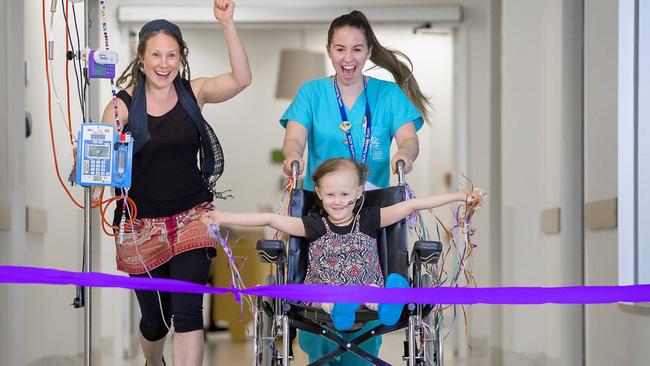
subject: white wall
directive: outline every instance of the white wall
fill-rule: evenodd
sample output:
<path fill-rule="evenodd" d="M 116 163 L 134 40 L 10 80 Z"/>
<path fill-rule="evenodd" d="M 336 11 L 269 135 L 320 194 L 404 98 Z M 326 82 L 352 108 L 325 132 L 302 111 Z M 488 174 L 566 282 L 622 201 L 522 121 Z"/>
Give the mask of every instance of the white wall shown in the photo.
<path fill-rule="evenodd" d="M 24 167 L 21 163 L 24 152 L 25 131 L 24 125 L 23 62 L 23 34 L 12 34 L 12 29 L 21 29 L 23 25 L 23 7 L 19 2 L 2 2 L 0 6 L 0 136 L 0 199 L 0 203 L 3 207 L 3 220 L 6 226 L 0 232 L 0 264 L 7 265 L 23 263 L 25 256 L 24 240 L 25 214 Z M 25 333 L 22 321 L 25 317 L 25 286 L 1 285 L 0 290 L 0 365 L 18 365 L 23 363 L 23 356 Z"/>
<path fill-rule="evenodd" d="M 466 171 L 476 185 L 488 192 L 488 199 L 473 220 L 476 228 L 475 242 L 478 246 L 470 265 L 477 282 L 477 286 L 501 286 L 501 198 L 500 188 L 501 174 L 500 145 L 500 98 L 500 63 L 501 51 L 500 44 L 501 0 L 479 2 L 471 1 L 463 2 L 463 23 L 456 33 L 454 68 L 460 70 L 454 83 L 456 93 L 454 97 L 455 135 L 467 140 L 467 146 L 456 146 L 454 151 L 455 171 Z M 492 360 L 501 365 L 501 308 L 496 306 L 473 306 L 467 308 L 469 319 L 468 344 L 462 342 L 464 330 L 460 327 L 456 333 L 456 339 L 452 339 L 447 346 L 447 356 L 452 352 L 470 358 L 470 364 Z"/>
<path fill-rule="evenodd" d="M 452 136 L 453 123 L 452 118 L 452 100 L 454 67 L 453 62 L 453 35 L 442 31 L 438 34 L 423 32 L 414 35 L 410 26 L 393 26 L 379 25 L 373 28 L 378 38 L 385 47 L 402 51 L 410 58 L 414 66 L 414 75 L 418 82 L 422 91 L 430 100 L 433 105 L 431 126 L 425 124 L 418 134 L 420 142 L 420 154 L 415 163 L 413 172 L 407 176 L 407 181 L 417 195 L 424 196 L 436 193 L 442 193 L 448 190 L 444 182 L 444 174 L 452 171 L 452 147 L 454 143 Z M 387 80 L 392 80 L 390 73 L 383 69 L 375 69 L 368 72 L 371 76 Z M 328 71 L 333 74 L 333 68 L 328 64 Z M 393 176 L 393 183 L 396 183 L 396 176 Z"/>
<path fill-rule="evenodd" d="M 616 2 L 604 0 L 592 0 L 585 4 L 585 122 L 585 202 L 614 198 L 617 194 L 617 127 L 618 111 L 616 107 L 618 82 L 617 78 L 618 68 L 617 58 L 618 40 L 618 10 Z M 644 307 L 634 307 L 616 304 L 586 306 L 586 356 L 588 365 L 610 365 L 616 363 L 623 365 L 646 365 L 650 357 L 650 351 L 643 340 L 647 339 L 650 326 L 650 311 Z M 585 280 L 587 285 L 614 285 L 618 284 L 617 229 L 608 230 L 585 231 Z"/>
<path fill-rule="evenodd" d="M 580 141 L 580 93 L 581 71 L 575 67 L 581 63 L 580 44 L 571 43 L 582 36 L 568 24 L 579 24 L 581 17 L 570 5 L 561 1 L 504 1 L 502 33 L 502 116 L 501 129 L 502 189 L 503 231 L 502 264 L 502 285 L 531 286 L 581 285 L 581 196 L 570 192 L 573 187 L 581 188 L 580 146 L 575 140 Z M 579 307 L 538 306 L 516 306 L 504 307 L 503 320 L 503 364 L 532 364 L 536 363 L 576 365 L 581 362 L 581 316 Z M 546 235 L 541 233 L 540 214 L 543 209 L 561 207 L 561 231 L 559 235 Z"/>
<path fill-rule="evenodd" d="M 551 48 L 554 40 L 546 40 L 550 26 L 546 27 L 545 19 L 548 3 L 535 1 L 503 1 L 502 56 L 502 163 L 503 249 L 502 285 L 540 285 L 554 282 L 547 278 L 545 263 L 549 263 L 546 250 L 559 245 L 559 237 L 542 238 L 540 234 L 539 213 L 541 209 L 559 205 L 559 179 L 555 167 L 560 163 L 556 149 L 559 132 L 559 104 L 556 98 L 558 86 L 557 75 L 550 68 L 557 67 L 557 58 L 554 63 L 547 60 L 559 51 Z M 504 361 L 508 361 L 516 353 L 542 353 L 546 351 L 547 307 L 521 307 L 509 306 L 504 308 L 503 322 L 504 334 L 503 343 Z M 529 70 L 539 70 L 533 74 Z M 531 333 L 530 329 L 540 330 Z"/>
<path fill-rule="evenodd" d="M 582 175 L 574 157 L 582 155 L 580 132 L 580 108 L 584 107 L 584 202 L 616 197 L 617 45 L 617 4 L 610 1 L 584 1 L 584 80 L 582 98 L 579 89 L 582 71 L 574 62 L 579 58 L 580 32 L 575 26 L 583 22 L 579 3 L 503 1 L 503 29 L 502 157 L 503 161 L 503 285 L 558 285 L 579 283 L 582 263 L 575 263 L 576 257 L 584 262 L 584 284 L 589 285 L 615 285 L 617 281 L 617 230 L 585 231 L 581 217 L 581 207 L 574 205 L 566 207 L 566 195 L 582 197 L 580 175 L 567 179 L 572 166 Z M 648 309 L 611 304 L 586 306 L 583 357 L 579 352 L 582 340 L 578 306 L 507 307 L 504 311 L 503 334 L 504 364 L 580 364 L 595 365 L 644 365 L 650 356 L 640 340 L 647 336 L 649 314 Z M 550 207 L 562 207 L 562 226 L 559 237 L 540 234 L 539 211 Z M 584 234 L 584 257 L 580 239 Z"/>

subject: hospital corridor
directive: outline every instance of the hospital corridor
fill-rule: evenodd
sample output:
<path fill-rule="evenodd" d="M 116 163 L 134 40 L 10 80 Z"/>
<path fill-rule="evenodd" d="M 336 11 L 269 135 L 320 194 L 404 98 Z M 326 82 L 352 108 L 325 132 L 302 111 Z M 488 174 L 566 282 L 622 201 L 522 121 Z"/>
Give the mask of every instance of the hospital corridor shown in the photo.
<path fill-rule="evenodd" d="M 650 1 L 634 0 L 0 0 L 0 366 L 273 365 L 570 366 L 650 366 L 650 155 Z"/>

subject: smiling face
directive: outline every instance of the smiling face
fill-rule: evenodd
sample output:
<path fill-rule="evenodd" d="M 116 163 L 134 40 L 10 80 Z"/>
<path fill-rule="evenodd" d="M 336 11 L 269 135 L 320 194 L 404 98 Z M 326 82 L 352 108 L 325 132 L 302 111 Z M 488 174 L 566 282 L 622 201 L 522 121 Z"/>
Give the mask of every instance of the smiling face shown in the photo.
<path fill-rule="evenodd" d="M 346 85 L 352 85 L 362 82 L 362 73 L 365 62 L 370 58 L 371 52 L 367 44 L 366 38 L 362 30 L 358 28 L 347 26 L 336 29 L 333 34 L 328 49 L 328 54 L 334 68 L 338 77 L 339 82 Z"/>
<path fill-rule="evenodd" d="M 181 63 L 180 48 L 179 44 L 175 38 L 160 31 L 147 40 L 145 51 L 141 56 L 143 64 L 143 70 L 149 85 L 158 88 L 162 88 L 169 87 L 178 74 Z"/>
<path fill-rule="evenodd" d="M 332 222 L 341 222 L 352 218 L 354 214 L 353 210 L 355 205 L 354 204 L 363 192 L 363 186 L 360 184 L 358 174 L 355 168 L 351 166 L 346 166 L 326 174 L 321 177 L 317 183 L 315 190 L 322 202 L 323 208 Z"/>

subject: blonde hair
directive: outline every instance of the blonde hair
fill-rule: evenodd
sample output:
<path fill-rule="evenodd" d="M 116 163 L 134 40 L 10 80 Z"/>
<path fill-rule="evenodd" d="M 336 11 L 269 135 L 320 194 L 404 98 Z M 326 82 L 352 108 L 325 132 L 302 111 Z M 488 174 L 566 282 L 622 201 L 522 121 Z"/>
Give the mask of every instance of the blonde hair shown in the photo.
<path fill-rule="evenodd" d="M 326 175 L 339 170 L 348 169 L 356 173 L 358 178 L 359 186 L 365 185 L 368 175 L 368 169 L 365 164 L 362 164 L 353 159 L 347 158 L 331 158 L 322 162 L 313 173 L 312 178 L 314 185 L 318 187 L 321 179 Z"/>

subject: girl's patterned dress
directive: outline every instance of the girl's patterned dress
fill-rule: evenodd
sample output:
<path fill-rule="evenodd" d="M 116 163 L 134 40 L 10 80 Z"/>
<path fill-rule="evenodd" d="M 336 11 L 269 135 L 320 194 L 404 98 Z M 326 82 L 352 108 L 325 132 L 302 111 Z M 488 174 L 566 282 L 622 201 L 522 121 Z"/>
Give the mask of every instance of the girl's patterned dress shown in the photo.
<path fill-rule="evenodd" d="M 360 231 L 360 215 L 354 222 L 352 232 L 345 234 L 337 234 L 331 230 L 326 219 L 321 217 L 326 230 L 324 235 L 310 243 L 309 254 L 309 267 L 304 282 L 306 284 L 347 285 L 359 285 L 384 286 L 384 280 L 380 266 L 376 239 Z"/>

